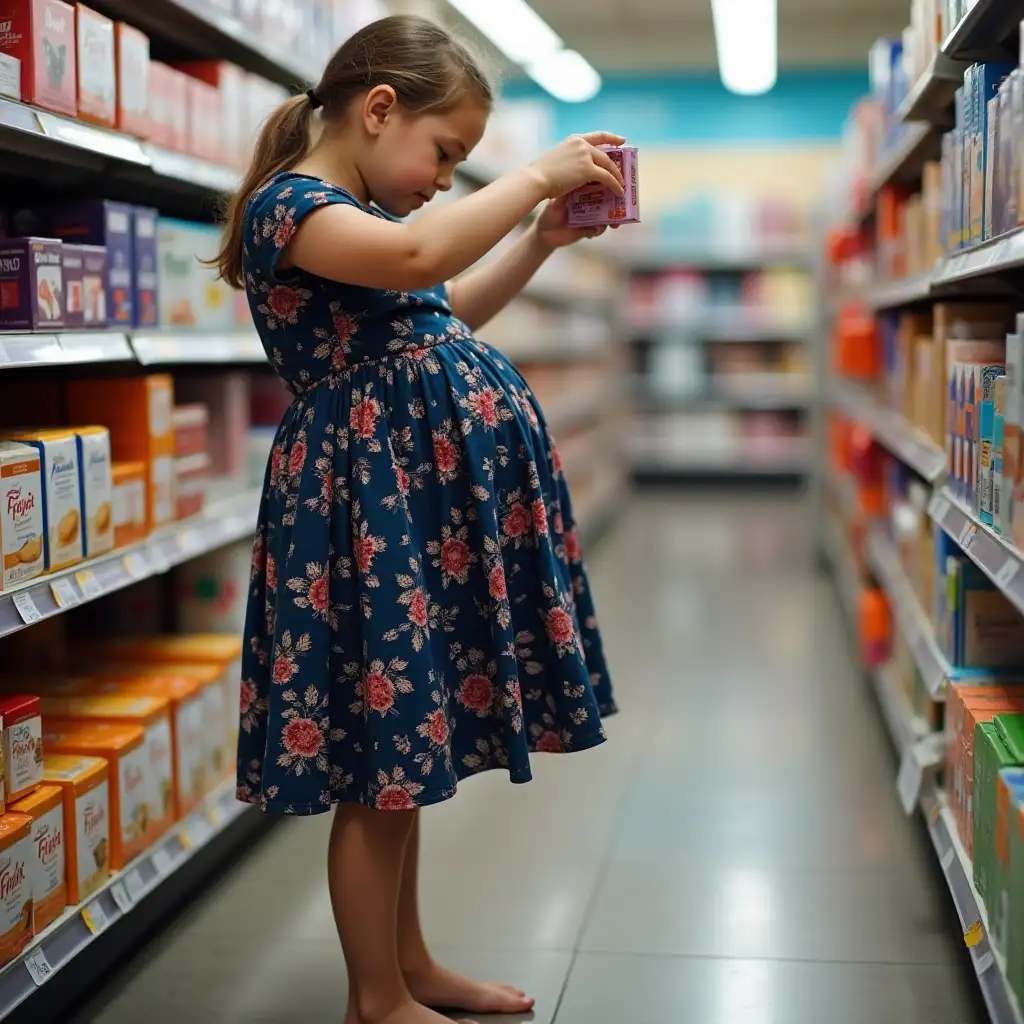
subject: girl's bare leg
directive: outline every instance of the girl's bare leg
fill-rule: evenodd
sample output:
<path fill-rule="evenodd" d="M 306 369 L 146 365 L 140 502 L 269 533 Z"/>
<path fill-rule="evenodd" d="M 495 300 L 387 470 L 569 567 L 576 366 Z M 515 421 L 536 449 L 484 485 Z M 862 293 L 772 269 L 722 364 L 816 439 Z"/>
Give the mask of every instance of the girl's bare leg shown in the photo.
<path fill-rule="evenodd" d="M 330 896 L 348 970 L 349 994 L 346 1024 L 451 1024 L 447 1020 L 413 999 L 399 966 L 397 932 L 399 893 L 407 844 L 416 819 L 411 812 L 380 813 L 356 804 L 339 804 L 333 823 L 328 856 Z"/>
<path fill-rule="evenodd" d="M 533 1009 L 534 1000 L 512 986 L 476 982 L 444 969 L 434 961 L 427 948 L 420 923 L 418 889 L 420 834 L 420 812 L 416 811 L 405 848 L 402 878 L 398 907 L 398 957 L 404 979 L 413 998 L 424 1005 L 445 1009 L 454 1009 L 482 1014 L 505 1014 L 526 1013 Z"/>

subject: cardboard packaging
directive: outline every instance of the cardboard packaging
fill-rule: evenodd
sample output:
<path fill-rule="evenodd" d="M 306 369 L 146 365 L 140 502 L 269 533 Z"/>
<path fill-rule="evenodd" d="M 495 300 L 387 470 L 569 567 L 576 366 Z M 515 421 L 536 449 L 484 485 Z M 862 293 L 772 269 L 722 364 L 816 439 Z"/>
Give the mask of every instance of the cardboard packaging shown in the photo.
<path fill-rule="evenodd" d="M 42 481 L 45 568 L 47 572 L 54 572 L 81 561 L 84 556 L 82 509 L 77 440 L 73 432 L 64 430 L 8 433 L 7 439 L 19 442 L 36 450 L 39 456 Z"/>
<path fill-rule="evenodd" d="M 148 846 L 146 818 L 148 760 L 144 746 L 144 730 L 139 726 L 54 719 L 48 722 L 43 739 L 46 756 L 61 754 L 101 758 L 108 763 L 108 798 L 111 825 L 109 835 L 109 869 L 120 870 Z"/>
<path fill-rule="evenodd" d="M 21 63 L 19 59 L 0 51 L 0 95 L 17 101 L 21 101 Z"/>
<path fill-rule="evenodd" d="M 66 864 L 67 902 L 74 905 L 84 901 L 107 882 L 110 874 L 110 825 L 108 763 L 103 758 L 64 754 L 46 751 L 44 755 L 44 781 L 61 789 L 64 836 L 67 851 Z"/>
<path fill-rule="evenodd" d="M 50 330 L 64 326 L 63 306 L 64 294 L 61 245 L 58 239 L 32 237 L 28 238 L 0 240 L 0 330 Z"/>
<path fill-rule="evenodd" d="M 23 100 L 49 110 L 73 116 L 77 113 L 75 22 L 74 6 L 59 0 L 1 0 L 0 5 L 0 23 L 6 23 L 6 30 L 0 37 L 0 50 L 19 60 L 21 70 L 20 93 Z"/>
<path fill-rule="evenodd" d="M 1006 341 L 1006 375 L 1004 389 L 1005 404 L 1003 438 L 1003 460 L 1004 498 L 1001 504 L 1001 515 L 995 526 L 998 532 L 1008 537 L 1013 537 L 1013 526 L 1016 482 L 1021 474 L 1021 426 L 1024 413 L 1024 376 L 1024 334 L 1008 334 Z"/>
<path fill-rule="evenodd" d="M 247 76 L 241 69 L 227 61 L 201 61 L 177 64 L 180 70 L 216 89 L 219 95 L 221 134 L 220 159 L 229 166 L 240 167 L 247 163 L 251 150 L 248 134 L 248 101 L 246 95 Z"/>
<path fill-rule="evenodd" d="M 76 16 L 78 104 L 80 118 L 100 125 L 113 127 L 116 121 L 117 109 L 117 81 L 114 22 L 80 3 L 75 6 Z"/>
<path fill-rule="evenodd" d="M 173 521 L 175 510 L 172 410 L 173 406 L 173 382 L 169 375 L 154 374 L 138 378 L 70 382 L 67 389 L 68 414 L 74 422 L 105 422 L 110 430 L 112 454 L 115 462 L 145 462 L 147 469 L 147 531 Z"/>
<path fill-rule="evenodd" d="M 205 506 L 210 475 L 210 458 L 205 452 L 196 454 L 175 460 L 176 516 L 179 520 L 200 514 Z"/>
<path fill-rule="evenodd" d="M 159 146 L 170 149 L 172 134 L 171 94 L 174 88 L 169 73 L 173 70 L 167 65 L 158 61 L 151 60 L 149 64 L 148 87 L 148 105 L 147 116 L 142 124 L 145 138 Z"/>
<path fill-rule="evenodd" d="M 39 934 L 62 914 L 67 904 L 65 829 L 63 819 L 63 800 L 61 787 L 43 784 L 32 793 L 13 804 L 10 811 L 31 818 L 31 841 L 33 856 L 30 865 L 33 918 L 33 934 Z"/>
<path fill-rule="evenodd" d="M 994 850 L 991 857 L 992 867 L 989 882 L 990 928 L 993 943 L 1000 952 L 1006 953 L 1010 943 L 1010 933 L 1013 927 L 1011 899 L 1011 830 L 1014 826 L 1013 819 L 1018 800 L 1024 796 L 1024 768 L 1019 765 L 1001 769 L 995 779 L 994 812 Z M 1011 716 L 996 716 L 1000 718 Z"/>
<path fill-rule="evenodd" d="M 980 407 L 983 400 L 990 400 L 994 379 L 1005 373 L 1005 342 L 951 340 L 946 345 L 947 392 L 949 399 L 947 418 L 951 433 L 947 446 L 949 481 L 954 490 L 968 505 L 973 506 L 977 479 L 978 451 L 980 432 Z"/>
<path fill-rule="evenodd" d="M 231 331 L 234 326 L 234 298 L 231 288 L 217 279 L 214 271 L 202 262 L 215 258 L 220 242 L 220 231 L 216 227 L 161 217 L 158 230 L 160 324 L 165 327 L 194 328 L 212 331 Z"/>
<path fill-rule="evenodd" d="M 176 394 L 184 402 L 201 403 L 207 407 L 209 418 L 207 430 L 212 472 L 218 477 L 244 478 L 246 474 L 246 457 L 247 437 L 250 426 L 251 392 L 249 375 L 240 373 L 220 373 L 213 375 L 191 375 L 176 382 Z"/>
<path fill-rule="evenodd" d="M 157 230 L 159 216 L 157 209 L 133 207 L 133 230 L 134 280 L 135 288 L 133 309 L 136 327 L 156 327 L 159 323 Z"/>
<path fill-rule="evenodd" d="M 90 558 L 112 550 L 114 545 L 112 464 L 109 431 L 104 427 L 75 427 L 77 447 L 85 542 L 84 549 L 85 557 Z"/>
<path fill-rule="evenodd" d="M 205 453 L 207 449 L 207 433 L 209 418 L 209 411 L 206 405 L 201 403 L 189 403 L 176 406 L 173 412 L 173 422 L 175 441 L 175 455 L 178 459 L 194 455 Z"/>
<path fill-rule="evenodd" d="M 637 147 L 626 146 L 620 147 L 602 146 L 619 170 L 625 182 L 625 195 L 620 197 L 610 190 L 597 185 L 588 185 L 574 191 L 568 195 L 568 224 L 575 227 L 587 227 L 636 223 L 640 222 L 638 169 Z"/>
<path fill-rule="evenodd" d="M 189 152 L 189 77 L 176 69 L 168 66 L 164 72 L 167 94 L 168 126 L 168 147 L 176 151 Z"/>
<path fill-rule="evenodd" d="M 3 560 L 3 569 L 0 578 L 0 591 L 40 576 L 45 570 L 44 542 L 43 489 L 40 456 L 34 448 L 13 442 L 0 442 L 0 550 Z"/>
<path fill-rule="evenodd" d="M 29 794 L 42 782 L 43 753 L 41 739 L 42 729 L 39 699 L 31 695 L 5 695 L 0 698 L 0 713 L 3 723 L 2 743 L 3 747 L 3 760 L 6 772 L 6 801 L 8 805 Z"/>
<path fill-rule="evenodd" d="M 79 246 L 61 244 L 62 285 L 64 294 L 64 305 L 63 312 L 64 326 L 69 329 L 82 329 L 85 325 L 84 297 L 83 286 L 83 255 Z"/>
<path fill-rule="evenodd" d="M 999 87 L 1015 67 L 1008 62 L 990 62 L 983 64 L 975 65 L 969 78 L 970 83 L 969 100 L 972 109 L 970 221 L 970 244 L 978 244 L 985 239 L 984 227 L 989 164 L 989 154 L 988 149 L 990 101 L 997 98 Z"/>
<path fill-rule="evenodd" d="M 1004 515 L 1003 508 L 1005 503 L 1004 486 L 1004 445 L 1005 423 L 1006 377 L 1002 376 L 996 380 L 995 389 L 993 434 L 991 464 L 991 509 L 988 522 L 998 533 Z"/>
<path fill-rule="evenodd" d="M 132 26 L 119 22 L 114 27 L 117 79 L 116 127 L 122 132 L 142 138 L 149 138 L 150 41 L 148 36 Z"/>
<path fill-rule="evenodd" d="M 148 536 L 147 515 L 147 464 L 143 461 L 133 462 L 114 462 L 112 468 L 114 546 L 119 548 L 138 542 Z"/>
<path fill-rule="evenodd" d="M 1020 1002 L 1024 1003 L 1024 792 L 1015 795 L 1010 834 L 1010 875 L 1009 924 L 1006 949 L 1006 959 L 1010 984 Z"/>
<path fill-rule="evenodd" d="M 31 839 L 32 819 L 24 815 L 6 814 L 0 817 L 0 877 L 4 883 L 0 888 L 0 966 L 10 962 L 21 954 L 33 936 L 32 921 L 31 875 L 33 855 Z"/>

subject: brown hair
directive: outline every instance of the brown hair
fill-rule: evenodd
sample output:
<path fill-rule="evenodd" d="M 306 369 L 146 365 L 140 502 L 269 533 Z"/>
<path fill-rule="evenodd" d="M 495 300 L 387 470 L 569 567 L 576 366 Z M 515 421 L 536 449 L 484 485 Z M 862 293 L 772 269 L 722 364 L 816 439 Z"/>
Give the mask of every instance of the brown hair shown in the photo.
<path fill-rule="evenodd" d="M 290 98 L 270 114 L 260 132 L 251 164 L 237 192 L 228 200 L 224 215 L 224 233 L 218 257 L 213 263 L 222 278 L 235 287 L 244 287 L 243 256 L 245 207 L 253 193 L 272 178 L 302 160 L 311 149 L 314 112 L 320 106 L 325 123 L 341 120 L 354 98 L 383 84 L 393 88 L 402 107 L 415 114 L 451 110 L 468 92 L 489 107 L 493 99 L 491 85 L 470 51 L 441 27 L 422 17 L 398 14 L 371 23 L 345 41 L 327 65 L 319 83 L 309 92 Z"/>

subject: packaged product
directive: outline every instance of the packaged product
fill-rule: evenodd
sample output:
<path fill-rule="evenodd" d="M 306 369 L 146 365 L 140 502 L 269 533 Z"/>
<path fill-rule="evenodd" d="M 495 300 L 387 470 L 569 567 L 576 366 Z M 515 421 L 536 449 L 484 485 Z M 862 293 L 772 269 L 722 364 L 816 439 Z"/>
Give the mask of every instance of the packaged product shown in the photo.
<path fill-rule="evenodd" d="M 3 758 L 6 775 L 6 801 L 8 805 L 33 791 L 42 781 L 43 750 L 41 741 L 42 727 L 39 698 L 32 695 L 0 695 L 0 713 L 3 725 Z"/>
<path fill-rule="evenodd" d="M 41 575 L 45 568 L 44 546 L 43 491 L 40 456 L 36 449 L 14 442 L 0 441 L 0 541 L 3 563 L 0 591 Z"/>
<path fill-rule="evenodd" d="M 995 525 L 998 532 L 1010 538 L 1013 534 L 1013 524 L 1016 482 L 1021 471 L 1021 427 L 1024 410 L 1024 396 L 1022 392 L 1022 373 L 1024 369 L 1024 334 L 1008 334 L 1006 341 L 1006 369 L 1003 450 L 1003 465 L 1004 497 L 1000 509 L 1001 513 L 999 521 Z"/>
<path fill-rule="evenodd" d="M 1017 793 L 1024 794 L 1024 715 L 999 715 L 994 720 L 998 740 L 1006 754 L 1005 763 L 999 765 L 994 779 L 980 779 L 980 772 L 975 784 L 976 800 L 980 798 L 986 803 L 983 813 L 994 818 L 990 836 L 983 837 L 992 845 L 985 851 L 990 861 L 986 906 L 989 910 L 990 935 L 997 949 L 1005 955 L 1008 951 L 1011 922 L 1010 906 L 1012 881 L 1011 872 L 1011 831 L 1014 826 L 1014 806 Z M 976 805 L 976 819 L 979 812 Z"/>
<path fill-rule="evenodd" d="M 64 327 L 71 329 L 84 328 L 83 261 L 79 246 L 61 244 L 61 255 L 62 283 L 64 294 L 63 313 Z"/>
<path fill-rule="evenodd" d="M 147 463 L 140 462 L 114 462 L 112 466 L 112 489 L 114 546 L 119 548 L 138 542 L 148 536 L 147 517 Z"/>
<path fill-rule="evenodd" d="M 218 281 L 214 272 L 201 261 L 214 258 L 220 243 L 220 231 L 216 227 L 161 217 L 158 234 L 160 323 L 166 327 L 186 327 L 214 331 L 231 331 L 234 325 L 232 290 L 222 281 Z"/>
<path fill-rule="evenodd" d="M 79 117 L 108 127 L 115 125 L 117 110 L 117 85 L 114 22 L 82 4 L 78 3 L 76 7 L 78 98 Z"/>
<path fill-rule="evenodd" d="M 998 930 L 995 926 L 997 897 L 999 886 L 996 877 L 996 825 L 997 781 L 1000 771 L 1017 763 L 1000 735 L 996 722 L 1001 716 L 991 722 L 978 724 L 975 729 L 974 828 L 974 847 L 973 874 L 975 885 L 989 910 L 993 937 Z"/>
<path fill-rule="evenodd" d="M 1005 354 L 998 364 L 979 366 L 976 378 L 972 370 L 968 394 L 973 400 L 973 433 L 970 440 L 975 452 L 974 477 L 968 481 L 968 489 L 972 496 L 972 509 L 976 517 L 988 525 L 993 524 L 992 501 L 993 469 L 992 458 L 994 441 L 995 405 L 997 382 L 1005 378 Z"/>
<path fill-rule="evenodd" d="M 146 814 L 149 761 L 144 748 L 144 729 L 135 725 L 48 719 L 43 741 L 47 758 L 51 753 L 103 758 L 108 764 L 108 795 L 111 826 L 109 836 L 109 866 L 111 870 L 120 870 L 148 846 Z"/>
<path fill-rule="evenodd" d="M 150 41 L 148 36 L 132 26 L 119 22 L 114 26 L 117 79 L 116 127 L 123 132 L 143 138 L 149 137 L 149 122 Z"/>
<path fill-rule="evenodd" d="M 0 51 L 0 95 L 9 98 L 19 101 L 21 100 L 21 61 L 16 57 Z"/>
<path fill-rule="evenodd" d="M 568 223 L 575 227 L 599 226 L 640 222 L 638 187 L 638 160 L 636 147 L 626 146 L 620 147 L 602 146 L 619 170 L 625 182 L 625 194 L 620 197 L 610 190 L 596 185 L 584 186 L 568 195 Z"/>
<path fill-rule="evenodd" d="M 1010 831 L 1010 874 L 1009 923 L 1006 944 L 1006 959 L 1010 984 L 1020 1002 L 1024 1004 L 1024 793 L 1016 793 Z"/>
<path fill-rule="evenodd" d="M 252 565 L 253 545 L 251 540 L 246 539 L 185 562 L 174 570 L 174 602 L 175 624 L 182 632 L 194 632 L 205 629 L 220 632 L 241 634 L 244 626 L 245 608 Z"/>
<path fill-rule="evenodd" d="M 168 147 L 176 151 L 187 152 L 189 145 L 189 77 L 172 67 L 167 66 L 164 72 L 166 81 L 168 118 Z"/>
<path fill-rule="evenodd" d="M 10 439 L 26 445 L 38 451 L 43 482 L 42 493 L 45 567 L 47 572 L 58 571 L 82 560 L 84 552 L 77 441 L 73 432 L 62 430 L 17 432 L 6 436 Z"/>
<path fill-rule="evenodd" d="M 0 36 L 0 50 L 18 59 L 21 67 L 20 91 L 22 100 L 50 110 L 74 116 L 77 112 L 76 75 L 75 15 L 73 6 L 60 0 L 5 0 L 0 9 L 0 21 L 5 22 L 5 30 Z"/>
<path fill-rule="evenodd" d="M 110 874 L 110 824 L 108 763 L 103 758 L 59 753 L 47 750 L 44 755 L 44 780 L 61 789 L 64 836 L 67 851 L 66 862 L 67 899 L 70 905 L 81 903 L 107 882 Z"/>
<path fill-rule="evenodd" d="M 24 815 L 6 814 L 0 817 L 0 966 L 9 962 L 21 954 L 32 938 L 32 902 L 31 871 L 33 856 L 31 840 L 32 819 Z"/>
<path fill-rule="evenodd" d="M 201 403 L 192 403 L 187 405 L 175 405 L 172 417 L 175 441 L 175 455 L 178 459 L 207 452 L 207 432 L 209 413 L 207 406 Z"/>
<path fill-rule="evenodd" d="M 169 375 L 152 374 L 136 378 L 69 382 L 66 393 L 69 417 L 75 422 L 106 422 L 110 431 L 112 456 L 116 462 L 145 461 L 147 469 L 147 495 L 146 510 L 148 531 L 173 520 L 175 509 L 173 467 L 173 382 Z"/>
<path fill-rule="evenodd" d="M 176 396 L 189 403 L 200 403 L 206 407 L 208 415 L 206 446 L 210 454 L 212 471 L 218 478 L 227 477 L 237 480 L 244 479 L 246 472 L 246 444 L 250 421 L 251 394 L 248 375 L 240 373 L 220 373 L 212 375 L 200 375 L 183 378 L 176 382 Z"/>
<path fill-rule="evenodd" d="M 114 545 L 112 464 L 109 432 L 106 427 L 75 427 L 82 502 L 82 511 L 85 527 L 85 557 L 94 557 L 113 549 Z"/>
<path fill-rule="evenodd" d="M 134 324 L 133 302 L 135 286 L 132 222 L 132 208 L 124 204 L 102 199 L 91 199 L 55 205 L 48 213 L 49 230 L 57 237 L 66 242 L 105 246 L 107 254 L 107 314 L 111 326 L 129 327 Z"/>
<path fill-rule="evenodd" d="M 3 760 L 3 751 L 2 736 L 3 724 L 2 715 L 0 715 L 0 815 L 6 812 L 6 795 L 7 791 L 6 776 L 6 769 Z"/>
<path fill-rule="evenodd" d="M 1002 518 L 1005 501 L 1004 492 L 1004 444 L 1006 385 L 1006 375 L 996 379 L 994 404 L 992 452 L 991 459 L 991 509 L 988 522 L 998 533 Z"/>
<path fill-rule="evenodd" d="M 155 841 L 171 827 L 175 820 L 174 763 L 170 701 L 164 697 L 141 694 L 128 696 L 84 693 L 71 695 L 44 693 L 40 699 L 43 712 L 47 718 L 93 723 L 98 722 L 137 726 L 144 730 L 143 752 L 147 762 L 144 817 L 147 842 Z"/>
<path fill-rule="evenodd" d="M 31 834 L 32 856 L 30 875 L 33 915 L 33 933 L 38 934 L 61 915 L 68 903 L 66 877 L 66 849 L 63 813 L 63 795 L 60 786 L 43 784 L 32 793 L 18 801 L 10 808 L 13 813 L 25 815 L 32 820 Z"/>
<path fill-rule="evenodd" d="M 182 71 L 214 88 L 219 93 L 221 160 L 230 166 L 237 167 L 243 164 L 251 151 L 247 134 L 248 101 L 246 95 L 246 74 L 237 66 L 226 61 L 203 61 L 178 64 Z"/>
<path fill-rule="evenodd" d="M 188 121 L 187 151 L 201 159 L 219 163 L 223 161 L 223 149 L 220 138 L 222 130 L 221 96 L 218 88 L 185 73 Z"/>
<path fill-rule="evenodd" d="M 29 237 L 0 240 L 0 330 L 50 330 L 64 326 L 63 308 L 64 294 L 61 246 L 59 240 L 52 238 Z"/>
<path fill-rule="evenodd" d="M 64 245 L 63 250 L 74 249 L 82 255 L 82 290 L 84 326 L 88 328 L 100 328 L 108 326 L 107 306 L 107 296 L 109 288 L 107 254 L 105 246 L 89 245 Z"/>
<path fill-rule="evenodd" d="M 210 474 L 210 458 L 204 451 L 199 453 L 175 460 L 176 518 L 183 519 L 199 514 L 205 507 Z"/>
<path fill-rule="evenodd" d="M 157 237 L 158 211 L 151 208 L 133 207 L 133 243 L 135 291 L 134 300 L 135 327 L 156 327 L 159 322 L 158 291 L 158 266 Z"/>
<path fill-rule="evenodd" d="M 170 148 L 172 135 L 171 118 L 171 93 L 173 88 L 170 73 L 172 69 L 167 65 L 158 61 L 151 60 L 149 65 L 148 88 L 148 110 L 145 122 L 145 138 L 160 146 Z"/>

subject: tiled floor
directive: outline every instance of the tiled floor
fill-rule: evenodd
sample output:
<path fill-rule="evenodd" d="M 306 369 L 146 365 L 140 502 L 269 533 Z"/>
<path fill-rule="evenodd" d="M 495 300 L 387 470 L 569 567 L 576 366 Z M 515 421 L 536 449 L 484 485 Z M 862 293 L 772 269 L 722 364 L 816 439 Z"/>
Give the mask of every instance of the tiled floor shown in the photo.
<path fill-rule="evenodd" d="M 466 782 L 453 802 L 425 812 L 425 915 L 434 944 L 457 968 L 513 981 L 537 995 L 537 1024 L 980 1024 L 951 909 L 918 828 L 902 818 L 893 790 L 894 764 L 871 698 L 853 667 L 830 586 L 811 569 L 804 507 L 797 498 L 716 498 L 644 498 L 590 560 L 623 713 L 609 722 L 610 744 L 570 758 L 539 758 L 533 785 L 514 788 L 496 773 Z M 185 1021 L 257 1024 L 340 1021 L 345 1001 L 344 971 L 327 901 L 324 862 L 328 817 L 286 822 L 113 983 L 105 998 L 81 1019 L 102 1024 Z"/>

